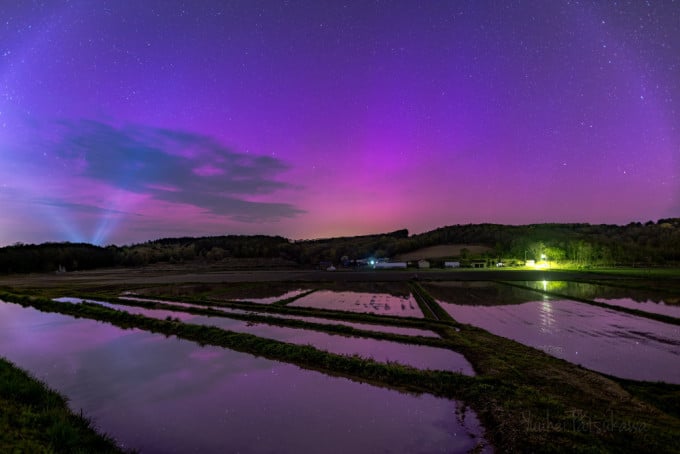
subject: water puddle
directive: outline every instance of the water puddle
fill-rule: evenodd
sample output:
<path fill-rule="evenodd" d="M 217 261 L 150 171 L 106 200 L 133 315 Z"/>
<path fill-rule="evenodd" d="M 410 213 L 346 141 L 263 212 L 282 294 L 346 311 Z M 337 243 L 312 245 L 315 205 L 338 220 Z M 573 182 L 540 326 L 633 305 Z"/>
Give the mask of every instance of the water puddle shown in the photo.
<path fill-rule="evenodd" d="M 457 402 L 428 395 L 415 396 L 302 369 L 298 367 L 216 347 L 201 347 L 194 343 L 134 329 L 126 330 L 91 320 L 74 318 L 0 302 L 0 355 L 31 373 L 68 398 L 70 407 L 78 414 L 81 410 L 103 431 L 113 436 L 122 447 L 136 449 L 143 453 L 180 453 L 265 452 L 292 453 L 325 451 L 331 453 L 368 452 L 427 453 L 434 452 L 467 452 L 483 441 L 481 426 L 475 414 Z"/>

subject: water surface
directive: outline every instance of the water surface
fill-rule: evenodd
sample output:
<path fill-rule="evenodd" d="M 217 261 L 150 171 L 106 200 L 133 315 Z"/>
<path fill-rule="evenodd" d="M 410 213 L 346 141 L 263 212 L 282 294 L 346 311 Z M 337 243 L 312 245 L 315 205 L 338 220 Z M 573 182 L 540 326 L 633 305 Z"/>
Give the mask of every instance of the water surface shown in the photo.
<path fill-rule="evenodd" d="M 355 312 L 364 312 L 394 316 L 424 317 L 412 294 L 406 296 L 396 296 L 384 293 L 369 293 L 346 291 L 320 290 L 296 300 L 288 305 L 292 306 Z"/>
<path fill-rule="evenodd" d="M 613 305 L 623 307 L 680 318 L 680 295 L 675 295 L 662 291 L 646 290 L 587 283 L 567 281 L 528 281 L 526 285 L 537 289 L 595 301 Z"/>
<path fill-rule="evenodd" d="M 350 322 L 342 320 L 336 320 L 316 317 L 298 316 L 286 314 L 268 313 L 265 315 L 273 317 L 306 321 L 314 323 L 349 326 L 357 329 L 380 332 L 413 336 L 434 337 L 440 337 L 438 334 L 430 330 L 423 329 L 362 323 Z M 264 314 L 252 311 L 228 308 L 221 306 L 206 304 L 202 305 L 198 304 L 184 303 L 162 300 L 133 297 L 119 297 L 119 299 L 136 301 L 153 302 L 176 306 L 206 309 L 208 308 L 228 313 L 264 315 Z M 70 298 L 58 298 L 57 301 L 69 302 Z"/>
<path fill-rule="evenodd" d="M 460 322 L 475 325 L 498 335 L 513 339 L 527 345 L 541 349 L 555 356 L 600 372 L 631 379 L 680 383 L 680 327 L 612 310 L 572 301 L 548 299 L 514 305 L 498 306 L 479 306 L 457 305 L 442 303 L 442 307 L 455 319 Z"/>
<path fill-rule="evenodd" d="M 233 301 L 251 302 L 258 304 L 271 304 L 275 302 L 295 297 L 309 291 L 305 289 L 297 289 L 278 295 L 269 297 L 255 298 L 242 298 L 234 299 Z"/>
<path fill-rule="evenodd" d="M 534 301 L 537 299 L 537 293 L 533 291 L 487 281 L 450 281 L 448 282 L 434 282 L 422 283 L 423 286 L 435 299 L 449 303 L 465 305 L 484 305 L 491 306 L 498 305 L 517 304 L 525 302 Z"/>
<path fill-rule="evenodd" d="M 235 332 L 246 333 L 261 337 L 299 345 L 311 345 L 321 350 L 343 355 L 356 355 L 382 362 L 395 362 L 423 369 L 445 370 L 474 376 L 474 369 L 464 356 L 459 353 L 446 349 L 358 337 L 350 337 L 330 334 L 312 330 L 256 323 L 223 317 L 214 317 L 190 314 L 185 312 L 160 309 L 152 309 L 87 300 L 114 309 L 158 319 L 178 319 L 183 322 L 197 325 L 212 326 Z M 60 298 L 56 301 L 69 302 L 81 302 L 80 298 Z"/>
<path fill-rule="evenodd" d="M 415 396 L 327 375 L 217 347 L 202 347 L 190 342 L 134 329 L 123 330 L 108 324 L 39 311 L 0 301 L 0 354 L 40 379 L 69 399 L 69 405 L 77 414 L 82 410 L 103 431 L 113 436 L 122 447 L 136 449 L 143 453 L 188 453 L 259 452 L 294 453 L 322 451 L 332 453 L 363 452 L 401 452 L 405 453 L 466 452 L 482 441 L 481 427 L 474 413 L 457 402 L 428 395 Z"/>

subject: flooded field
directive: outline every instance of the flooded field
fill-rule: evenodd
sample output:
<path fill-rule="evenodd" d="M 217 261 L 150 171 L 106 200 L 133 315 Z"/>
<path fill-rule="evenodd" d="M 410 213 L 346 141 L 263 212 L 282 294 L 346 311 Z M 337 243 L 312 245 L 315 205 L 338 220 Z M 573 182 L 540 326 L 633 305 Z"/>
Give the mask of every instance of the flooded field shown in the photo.
<path fill-rule="evenodd" d="M 422 286 L 436 299 L 440 301 L 453 304 L 468 305 L 481 305 L 488 306 L 517 304 L 537 300 L 537 293 L 532 291 L 488 281 L 450 281 L 448 282 L 439 282 L 423 283 Z"/>
<path fill-rule="evenodd" d="M 81 409 L 103 431 L 113 436 L 121 446 L 138 450 L 142 453 L 301 452 L 395 452 L 399 453 L 468 452 L 482 440 L 482 429 L 474 413 L 454 401 L 426 395 L 415 396 L 301 369 L 297 367 L 215 347 L 201 347 L 193 343 L 133 329 L 125 330 L 95 321 L 42 312 L 17 305 L 0 302 L 0 354 L 45 382 L 69 399 L 69 405 L 77 414 Z"/>
<path fill-rule="evenodd" d="M 397 296 L 385 293 L 370 293 L 347 291 L 320 290 L 293 302 L 289 306 L 298 307 L 304 307 L 355 312 L 362 312 L 373 313 L 382 315 L 416 317 L 422 318 L 423 314 L 412 295 L 404 296 Z"/>
<path fill-rule="evenodd" d="M 426 346 L 405 344 L 381 340 L 333 335 L 317 331 L 257 323 L 221 317 L 213 317 L 191 314 L 184 312 L 119 305 L 102 302 L 95 302 L 104 306 L 134 314 L 160 319 L 172 318 L 187 323 L 208 326 L 214 326 L 231 331 L 251 334 L 261 337 L 299 345 L 311 345 L 319 349 L 342 355 L 356 355 L 382 362 L 391 361 L 423 369 L 445 370 L 462 373 L 466 375 L 474 375 L 473 368 L 464 356 L 450 350 Z M 81 302 L 76 298 L 58 298 L 62 302 Z"/>
<path fill-rule="evenodd" d="M 268 304 L 296 296 L 311 290 L 299 284 L 280 282 L 262 282 L 257 284 L 247 283 L 215 283 L 183 284 L 170 287 L 154 287 L 143 289 L 138 292 L 128 292 L 140 297 L 161 297 L 176 298 L 201 296 L 216 301 L 244 301 L 261 304 Z"/>
<path fill-rule="evenodd" d="M 234 301 L 243 301 L 255 303 L 260 304 L 271 304 L 275 302 L 295 297 L 301 295 L 309 290 L 303 289 L 296 289 L 282 294 L 268 297 L 258 298 L 244 298 L 234 299 Z"/>
<path fill-rule="evenodd" d="M 126 300 L 150 302 L 156 302 L 174 306 L 198 308 L 209 308 L 227 313 L 248 314 L 265 315 L 279 318 L 300 320 L 314 323 L 338 325 L 343 325 L 363 330 L 406 335 L 412 336 L 435 337 L 440 336 L 432 331 L 423 329 L 361 323 L 335 320 L 325 318 L 301 316 L 278 314 L 261 314 L 257 312 L 228 308 L 220 306 L 185 303 L 162 300 L 132 297 L 120 297 L 119 299 Z M 68 301 L 70 298 L 58 298 L 57 301 Z"/>
<path fill-rule="evenodd" d="M 123 300 L 144 302 L 159 303 L 180 308 L 193 308 L 204 309 L 209 308 L 219 310 L 226 313 L 239 314 L 246 314 L 252 312 L 246 310 L 230 308 L 219 306 L 194 303 L 189 303 L 165 300 L 122 296 L 117 299 Z M 57 298 L 56 301 L 69 302 L 80 302 L 80 299 L 67 297 L 63 298 Z"/>
<path fill-rule="evenodd" d="M 588 299 L 613 305 L 676 317 L 680 319 L 680 294 L 666 291 L 643 290 L 597 284 L 563 281 L 528 281 L 525 285 L 541 290 L 549 291 L 580 298 Z"/>
<path fill-rule="evenodd" d="M 568 300 L 554 300 L 546 297 L 542 300 L 510 305 L 489 306 L 457 305 L 442 302 L 442 307 L 457 321 L 477 326 L 494 333 L 542 350 L 552 355 L 600 372 L 631 379 L 680 383 L 680 327 Z"/>
<path fill-rule="evenodd" d="M 316 323 L 325 324 L 342 325 L 351 327 L 362 330 L 398 334 L 410 336 L 437 337 L 441 337 L 436 333 L 429 330 L 396 326 L 379 325 L 373 324 L 351 322 L 327 319 L 323 318 L 277 314 L 271 314 L 278 318 L 292 319 Z"/>

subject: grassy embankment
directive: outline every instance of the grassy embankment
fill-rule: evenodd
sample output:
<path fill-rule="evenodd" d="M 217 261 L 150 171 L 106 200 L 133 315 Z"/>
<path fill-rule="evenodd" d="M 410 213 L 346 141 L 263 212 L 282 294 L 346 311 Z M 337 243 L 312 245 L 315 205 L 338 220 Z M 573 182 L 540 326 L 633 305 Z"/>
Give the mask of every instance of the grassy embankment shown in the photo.
<path fill-rule="evenodd" d="M 0 451 L 10 453 L 122 453 L 111 438 L 97 434 L 89 420 L 71 413 L 62 397 L 6 360 L 0 358 Z"/>
<path fill-rule="evenodd" d="M 102 320 L 121 327 L 134 327 L 179 337 L 200 343 L 217 345 L 357 380 L 414 392 L 425 392 L 444 397 L 460 399 L 472 406 L 486 427 L 488 438 L 501 452 L 679 452 L 674 442 L 680 435 L 680 420 L 656 400 L 648 397 L 655 394 L 653 384 L 638 382 L 626 386 L 647 402 L 636 399 L 620 385 L 614 381 L 536 350 L 467 325 L 455 325 L 441 329 L 442 322 L 435 323 L 442 333 L 448 347 L 464 354 L 478 373 L 477 378 L 439 371 L 423 371 L 408 367 L 331 354 L 309 347 L 292 345 L 244 334 L 231 333 L 221 329 L 146 318 L 89 305 L 73 305 L 13 295 L 0 295 L 4 299 L 8 299 L 46 311 Z M 664 385 L 665 395 L 676 395 L 680 386 Z"/>
<path fill-rule="evenodd" d="M 609 274 L 613 276 L 623 277 L 646 278 L 659 278 L 663 279 L 672 278 L 680 278 L 680 268 L 634 268 L 630 267 L 614 268 L 608 268 L 597 268 L 581 270 L 581 271 L 586 273 Z"/>

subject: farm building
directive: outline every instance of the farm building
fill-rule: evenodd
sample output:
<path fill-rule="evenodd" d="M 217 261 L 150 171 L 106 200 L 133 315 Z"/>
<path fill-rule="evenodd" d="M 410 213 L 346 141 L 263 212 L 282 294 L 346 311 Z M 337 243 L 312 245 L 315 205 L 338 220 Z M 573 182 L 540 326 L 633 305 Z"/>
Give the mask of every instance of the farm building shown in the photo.
<path fill-rule="evenodd" d="M 418 263 L 418 268 L 425 269 L 431 268 L 430 267 L 430 262 L 427 260 L 419 260 Z"/>
<path fill-rule="evenodd" d="M 444 263 L 444 267 L 447 268 L 459 268 L 461 265 L 459 261 L 445 261 Z"/>
<path fill-rule="evenodd" d="M 374 268 L 377 269 L 403 269 L 407 268 L 407 263 L 405 262 L 377 262 L 379 263 L 375 263 Z"/>

